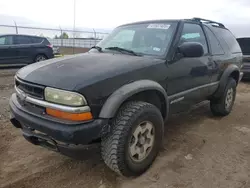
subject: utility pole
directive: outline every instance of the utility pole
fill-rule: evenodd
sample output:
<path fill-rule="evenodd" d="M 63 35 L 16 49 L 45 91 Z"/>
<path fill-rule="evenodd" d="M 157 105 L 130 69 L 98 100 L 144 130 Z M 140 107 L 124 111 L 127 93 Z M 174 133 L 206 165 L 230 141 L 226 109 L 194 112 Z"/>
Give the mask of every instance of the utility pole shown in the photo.
<path fill-rule="evenodd" d="M 18 28 L 16 22 L 14 21 L 16 32 L 17 35 L 18 33 Z"/>
<path fill-rule="evenodd" d="M 76 12 L 76 0 L 74 0 L 74 16 L 73 29 L 73 55 L 75 52 L 75 26 Z"/>

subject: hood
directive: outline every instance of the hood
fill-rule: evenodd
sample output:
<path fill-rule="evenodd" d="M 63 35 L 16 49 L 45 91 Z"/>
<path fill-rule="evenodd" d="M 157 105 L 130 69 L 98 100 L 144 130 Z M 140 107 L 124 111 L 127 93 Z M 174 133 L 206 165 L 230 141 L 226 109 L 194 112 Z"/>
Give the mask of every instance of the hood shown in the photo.
<path fill-rule="evenodd" d="M 143 68 L 154 64 L 156 60 L 152 58 L 147 57 L 133 56 L 124 54 L 98 53 L 91 52 L 83 54 L 73 55 L 61 58 L 57 58 L 29 65 L 21 69 L 16 73 L 19 78 L 29 82 L 61 89 L 70 90 L 74 90 L 76 86 L 80 85 L 83 87 L 97 82 L 101 80 L 107 79 L 134 70 Z"/>

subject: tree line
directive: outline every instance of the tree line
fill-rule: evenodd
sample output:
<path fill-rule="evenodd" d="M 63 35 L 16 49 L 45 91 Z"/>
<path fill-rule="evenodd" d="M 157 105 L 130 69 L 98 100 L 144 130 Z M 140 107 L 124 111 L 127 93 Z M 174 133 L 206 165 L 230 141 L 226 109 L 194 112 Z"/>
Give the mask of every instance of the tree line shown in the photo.
<path fill-rule="evenodd" d="M 69 35 L 65 32 L 62 33 L 62 34 L 58 36 L 56 34 L 54 38 L 57 39 L 68 39 L 69 37 Z"/>

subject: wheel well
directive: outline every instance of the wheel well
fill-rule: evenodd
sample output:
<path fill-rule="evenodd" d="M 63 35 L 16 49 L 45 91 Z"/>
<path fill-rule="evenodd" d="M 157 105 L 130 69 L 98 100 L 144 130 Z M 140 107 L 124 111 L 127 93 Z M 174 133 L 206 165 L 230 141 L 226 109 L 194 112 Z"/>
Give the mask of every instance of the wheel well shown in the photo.
<path fill-rule="evenodd" d="M 36 54 L 34 59 L 36 59 L 37 56 L 42 55 L 46 57 L 48 59 L 47 55 L 43 53 L 40 53 Z"/>
<path fill-rule="evenodd" d="M 144 91 L 137 93 L 125 100 L 121 106 L 125 103 L 129 101 L 142 101 L 147 102 L 154 105 L 160 110 L 163 117 L 164 119 L 166 116 L 166 101 L 164 96 L 161 92 L 154 90 L 146 90 L 148 91 Z"/>
<path fill-rule="evenodd" d="M 235 78 L 236 83 L 238 84 L 240 73 L 239 75 L 239 71 L 234 71 L 230 74 L 230 78 L 231 76 L 234 80 Z"/>
<path fill-rule="evenodd" d="M 218 88 L 212 96 L 212 98 L 217 98 L 221 97 L 222 94 L 223 96 L 223 93 L 229 78 L 233 78 L 236 82 L 237 85 L 239 80 L 240 74 L 238 70 L 235 70 L 231 72 L 224 72 L 224 73 L 221 78 L 220 80 L 220 84 Z"/>

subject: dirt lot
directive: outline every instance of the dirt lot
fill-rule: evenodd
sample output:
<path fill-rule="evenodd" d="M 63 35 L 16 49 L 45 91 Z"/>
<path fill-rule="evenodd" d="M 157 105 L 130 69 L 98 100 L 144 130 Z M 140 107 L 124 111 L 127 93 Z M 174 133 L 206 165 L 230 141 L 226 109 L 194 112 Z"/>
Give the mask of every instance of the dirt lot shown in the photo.
<path fill-rule="evenodd" d="M 101 160 L 100 156 L 90 157 L 82 161 L 73 160 L 61 155 L 33 145 L 25 141 L 20 131 L 12 127 L 8 120 L 8 99 L 13 90 L 13 75 L 16 70 L 0 70 L 0 169 L 0 187 L 8 188 L 39 187 L 53 188 L 57 187 L 92 188 L 111 188 L 118 187 L 123 188 L 144 187 L 157 188 L 155 187 L 167 188 L 250 188 L 250 123 L 248 115 L 250 115 L 250 84 L 245 83 L 241 83 L 238 88 L 238 92 L 235 106 L 232 114 L 224 118 L 216 118 L 211 115 L 208 104 L 199 105 L 189 113 L 171 117 L 166 126 L 166 130 L 164 144 L 164 148 L 150 170 L 140 177 L 133 179 L 129 179 L 117 176 L 106 167 Z"/>

